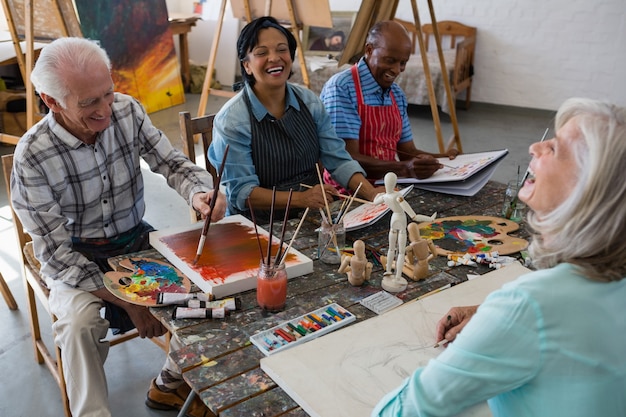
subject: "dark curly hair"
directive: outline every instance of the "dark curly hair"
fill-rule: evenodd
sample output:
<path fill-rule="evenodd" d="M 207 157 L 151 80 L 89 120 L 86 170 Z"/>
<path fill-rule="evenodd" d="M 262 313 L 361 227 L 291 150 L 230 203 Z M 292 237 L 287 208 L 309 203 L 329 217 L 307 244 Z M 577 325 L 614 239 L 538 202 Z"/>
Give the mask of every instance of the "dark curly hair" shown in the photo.
<path fill-rule="evenodd" d="M 262 29 L 273 28 L 279 30 L 286 37 L 292 62 L 294 61 L 297 44 L 295 38 L 291 32 L 280 24 L 274 17 L 268 16 L 263 16 L 252 21 L 243 28 L 239 36 L 237 43 L 237 48 L 242 77 L 252 87 L 256 81 L 253 75 L 246 73 L 243 63 L 247 58 L 248 53 L 258 44 L 258 37 L 259 33 Z"/>

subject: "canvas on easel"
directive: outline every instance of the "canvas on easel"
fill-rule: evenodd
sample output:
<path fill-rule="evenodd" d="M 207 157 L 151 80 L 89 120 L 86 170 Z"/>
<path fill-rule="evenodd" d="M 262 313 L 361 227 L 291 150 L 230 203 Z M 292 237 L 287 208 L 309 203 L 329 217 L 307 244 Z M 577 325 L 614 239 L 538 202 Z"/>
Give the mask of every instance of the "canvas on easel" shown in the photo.
<path fill-rule="evenodd" d="M 332 27 L 332 20 L 328 0 L 281 0 L 277 1 L 265 0 L 230 0 L 233 15 L 238 18 L 249 22 L 258 17 L 270 15 L 282 22 L 290 29 L 296 40 L 297 57 L 302 73 L 303 83 L 308 89 L 309 80 L 300 33 L 301 25 L 308 25 Z M 225 13 L 227 0 L 222 0 L 216 29 L 214 35 L 205 78 L 202 89 L 197 115 L 201 116 L 205 115 L 208 97 L 212 93 L 219 96 L 228 97 L 234 96 L 233 92 L 210 88 L 213 81 L 213 71 L 217 57 L 217 49 L 221 34 L 221 30 Z"/>
<path fill-rule="evenodd" d="M 167 7 L 164 0 L 136 0 L 131 2 L 120 0 L 115 0 L 104 2 L 96 2 L 89 0 L 75 0 L 81 27 L 84 37 L 97 40 L 109 55 L 113 67 L 112 74 L 116 91 L 131 95 L 139 100 L 149 113 L 184 103 L 185 99 L 183 86 L 172 34 L 169 28 Z"/>

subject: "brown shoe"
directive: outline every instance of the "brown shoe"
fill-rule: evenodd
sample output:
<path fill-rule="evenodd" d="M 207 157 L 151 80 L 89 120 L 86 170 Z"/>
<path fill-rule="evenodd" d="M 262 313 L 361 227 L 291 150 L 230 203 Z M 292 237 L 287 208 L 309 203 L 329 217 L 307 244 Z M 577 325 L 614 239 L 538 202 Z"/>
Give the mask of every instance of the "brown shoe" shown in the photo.
<path fill-rule="evenodd" d="M 165 392 L 160 390 L 156 384 L 155 379 L 152 379 L 150 388 L 147 393 L 145 404 L 150 408 L 162 410 L 179 410 L 183 405 L 187 397 L 191 391 L 190 387 L 184 383 L 174 392 Z M 203 403 L 197 395 L 186 413 L 187 417 L 216 417 Z"/>

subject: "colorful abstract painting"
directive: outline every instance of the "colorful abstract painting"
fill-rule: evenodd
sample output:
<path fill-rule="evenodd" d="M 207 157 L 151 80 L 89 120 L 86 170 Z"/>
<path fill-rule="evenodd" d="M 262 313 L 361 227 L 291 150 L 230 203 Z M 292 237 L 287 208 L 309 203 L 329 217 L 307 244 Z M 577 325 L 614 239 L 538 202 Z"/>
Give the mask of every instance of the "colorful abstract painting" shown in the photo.
<path fill-rule="evenodd" d="M 130 1 L 116 0 L 106 1 L 74 0 L 80 21 L 81 29 L 85 38 L 97 40 L 110 56 L 113 69 L 112 73 L 116 91 L 130 95 L 138 99 L 149 113 L 183 103 L 185 99 L 178 61 L 172 35 L 169 29 L 167 8 L 165 0 L 138 0 Z"/>

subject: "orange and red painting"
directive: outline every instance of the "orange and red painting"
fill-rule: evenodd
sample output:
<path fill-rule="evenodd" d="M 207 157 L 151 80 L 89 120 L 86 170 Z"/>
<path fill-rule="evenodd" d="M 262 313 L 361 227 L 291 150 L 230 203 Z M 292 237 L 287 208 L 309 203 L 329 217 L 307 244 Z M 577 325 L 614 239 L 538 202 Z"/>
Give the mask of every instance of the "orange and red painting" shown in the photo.
<path fill-rule="evenodd" d="M 138 99 L 149 113 L 184 103 L 185 99 L 178 61 L 171 32 L 169 28 L 167 7 L 164 0 L 138 0 L 132 1 L 114 0 L 103 2 L 88 0 L 74 0 L 80 21 L 81 29 L 85 38 L 97 40 L 108 53 L 112 63 L 112 74 L 116 91 L 130 95 Z"/>
<path fill-rule="evenodd" d="M 193 264 L 202 230 L 202 222 L 185 227 L 154 232 L 150 233 L 150 243 L 204 292 L 209 292 L 218 298 L 256 288 L 256 276 L 260 265 L 261 253 L 266 254 L 269 240 L 269 233 L 259 227 L 260 250 L 253 223 L 241 215 L 228 216 L 221 221 L 210 225 L 202 253 L 197 263 Z M 285 258 L 285 268 L 289 278 L 313 272 L 312 260 L 292 248 Z M 278 251 L 278 240 L 275 235 L 272 241 L 272 255 Z"/>

